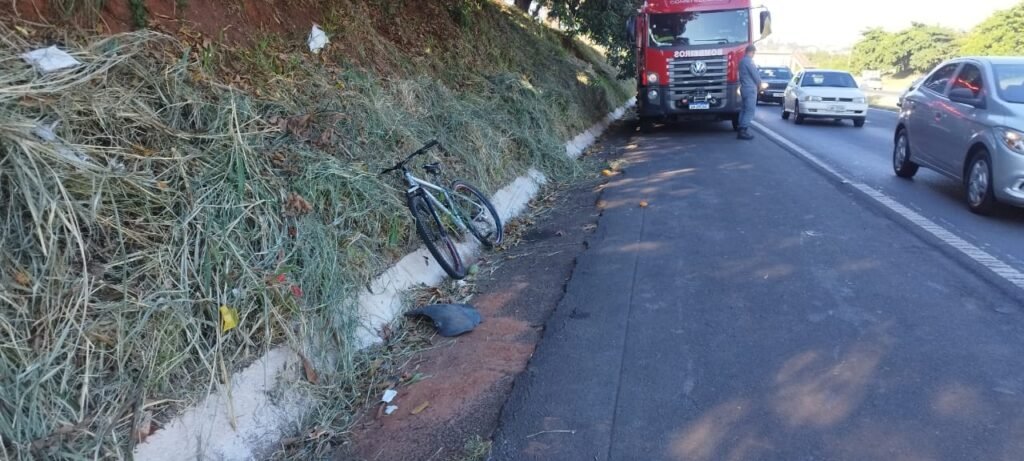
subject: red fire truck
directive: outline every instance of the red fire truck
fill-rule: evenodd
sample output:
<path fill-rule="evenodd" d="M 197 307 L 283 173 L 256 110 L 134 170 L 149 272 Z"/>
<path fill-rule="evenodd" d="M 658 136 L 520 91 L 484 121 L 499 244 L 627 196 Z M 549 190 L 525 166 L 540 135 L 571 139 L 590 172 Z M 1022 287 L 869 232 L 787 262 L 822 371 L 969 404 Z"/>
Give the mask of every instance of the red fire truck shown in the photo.
<path fill-rule="evenodd" d="M 736 129 L 741 104 L 739 94 L 739 61 L 743 58 L 746 46 L 753 41 L 751 23 L 752 9 L 750 0 L 646 0 L 636 15 L 627 22 L 627 33 L 636 53 L 637 107 L 642 129 L 647 132 L 657 120 L 731 120 Z M 759 29 L 761 40 L 770 34 L 770 13 L 762 8 L 759 15 Z"/>

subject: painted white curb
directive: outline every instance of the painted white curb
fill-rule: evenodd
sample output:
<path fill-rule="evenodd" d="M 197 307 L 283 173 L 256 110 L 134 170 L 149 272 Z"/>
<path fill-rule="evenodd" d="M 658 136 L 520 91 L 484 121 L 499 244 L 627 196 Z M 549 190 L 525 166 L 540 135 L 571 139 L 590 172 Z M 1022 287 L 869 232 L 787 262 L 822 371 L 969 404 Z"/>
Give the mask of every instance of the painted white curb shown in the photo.
<path fill-rule="evenodd" d="M 236 426 L 233 431 L 230 421 L 228 400 L 221 385 L 197 405 L 186 410 L 167 425 L 134 449 L 134 458 L 143 461 L 167 461 L 215 459 L 225 461 L 238 461 L 264 457 L 272 452 L 285 433 L 298 427 L 308 405 L 295 390 L 288 390 L 288 383 L 300 376 L 300 359 L 289 346 L 280 346 L 271 350 L 251 365 L 231 378 L 231 400 Z M 405 256 L 370 284 L 370 289 L 362 291 L 358 296 L 359 315 L 363 325 L 357 332 L 358 347 L 363 348 L 380 342 L 379 329 L 395 320 L 403 311 L 402 294 L 416 286 L 438 286 L 446 276 L 424 247 Z M 492 195 L 491 200 L 504 222 L 520 214 L 547 180 L 541 172 L 533 169 Z M 565 145 L 568 157 L 576 158 L 596 140 L 611 123 L 621 118 L 635 102 L 635 97 Z M 461 245 L 459 249 L 461 255 L 477 255 L 477 245 Z"/>

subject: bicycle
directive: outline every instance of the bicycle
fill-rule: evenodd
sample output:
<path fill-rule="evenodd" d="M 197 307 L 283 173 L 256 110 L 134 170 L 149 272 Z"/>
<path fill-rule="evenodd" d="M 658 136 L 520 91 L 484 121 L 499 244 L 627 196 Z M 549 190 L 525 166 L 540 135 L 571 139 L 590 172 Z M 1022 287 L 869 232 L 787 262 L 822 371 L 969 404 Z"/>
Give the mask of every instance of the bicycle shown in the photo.
<path fill-rule="evenodd" d="M 436 146 L 444 153 L 444 147 L 436 140 L 432 140 L 397 164 L 380 172 L 381 176 L 399 170 L 407 185 L 406 194 L 407 205 L 413 217 L 417 233 L 433 257 L 446 273 L 454 279 L 463 279 L 467 274 L 467 269 L 450 234 L 468 232 L 485 247 L 489 249 L 501 244 L 503 237 L 502 223 L 498 214 L 486 196 L 475 187 L 462 180 L 453 180 L 450 187 L 438 185 L 414 176 L 407 165 L 416 157 L 424 154 Z M 441 165 L 437 163 L 428 163 L 421 166 L 436 182 L 441 173 Z"/>

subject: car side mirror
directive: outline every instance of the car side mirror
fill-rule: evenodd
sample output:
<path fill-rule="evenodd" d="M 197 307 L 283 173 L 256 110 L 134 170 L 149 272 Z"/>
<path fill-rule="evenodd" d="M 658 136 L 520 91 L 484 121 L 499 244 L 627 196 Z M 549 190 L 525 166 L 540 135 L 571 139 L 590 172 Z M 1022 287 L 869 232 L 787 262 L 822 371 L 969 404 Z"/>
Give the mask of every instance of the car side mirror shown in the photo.
<path fill-rule="evenodd" d="M 766 38 L 772 33 L 771 26 L 771 14 L 769 10 L 764 10 L 760 12 L 759 16 L 760 22 L 759 20 L 760 41 Z"/>
<path fill-rule="evenodd" d="M 637 16 L 632 16 L 627 19 L 625 31 L 626 37 L 627 42 L 631 44 L 635 44 L 636 38 L 636 24 Z"/>
<path fill-rule="evenodd" d="M 985 101 L 983 97 L 975 97 L 972 91 L 966 88 L 953 88 L 949 94 L 949 98 L 951 101 L 971 106 L 980 109 L 985 109 Z"/>

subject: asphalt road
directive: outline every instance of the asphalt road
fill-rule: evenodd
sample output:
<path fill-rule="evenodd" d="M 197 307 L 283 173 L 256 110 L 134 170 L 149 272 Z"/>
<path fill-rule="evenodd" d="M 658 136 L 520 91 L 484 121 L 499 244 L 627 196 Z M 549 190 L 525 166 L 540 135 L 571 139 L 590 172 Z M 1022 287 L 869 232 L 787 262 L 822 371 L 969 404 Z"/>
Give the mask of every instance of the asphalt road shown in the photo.
<path fill-rule="evenodd" d="M 855 129 L 849 121 L 839 124 L 828 121 L 808 121 L 802 127 L 781 119 L 780 106 L 760 106 L 756 119 L 764 126 L 807 150 L 848 177 L 864 183 L 886 194 L 1020 271 L 1024 271 L 1024 210 L 1006 207 L 992 217 L 980 217 L 970 212 L 964 203 L 964 192 L 959 183 L 923 168 L 911 182 L 894 176 L 891 164 L 894 132 L 898 116 L 894 112 L 871 109 L 865 128 Z"/>
<path fill-rule="evenodd" d="M 610 182 L 602 195 L 603 214 L 534 355 L 505 406 L 490 458 L 496 460 L 922 460 L 1024 460 L 1024 323 L 1021 291 L 1005 290 L 982 272 L 951 256 L 940 240 L 920 234 L 859 192 L 823 175 L 819 170 L 763 136 L 752 142 L 737 142 L 726 124 L 694 128 L 666 127 L 651 135 L 620 134 L 607 142 L 626 149 L 627 171 Z M 780 126 L 779 131 L 799 134 L 869 180 L 906 194 L 924 210 L 956 212 L 961 207 L 940 179 L 924 174 L 917 183 L 885 184 L 886 154 L 854 149 L 863 138 L 884 145 L 884 115 L 874 116 L 865 130 L 810 124 L 806 127 Z M 1016 216 L 1009 215 L 971 226 L 1007 240 L 1010 229 L 1024 227 Z M 774 122 L 770 108 L 760 116 L 764 123 Z M 967 225 L 967 216 L 950 218 Z"/>

